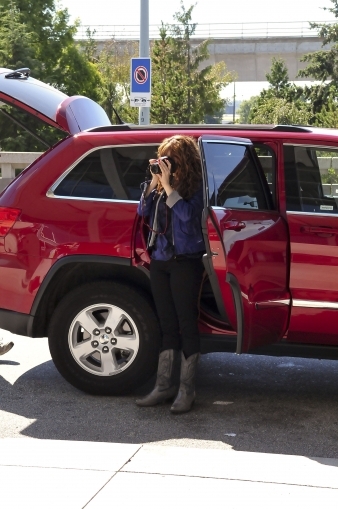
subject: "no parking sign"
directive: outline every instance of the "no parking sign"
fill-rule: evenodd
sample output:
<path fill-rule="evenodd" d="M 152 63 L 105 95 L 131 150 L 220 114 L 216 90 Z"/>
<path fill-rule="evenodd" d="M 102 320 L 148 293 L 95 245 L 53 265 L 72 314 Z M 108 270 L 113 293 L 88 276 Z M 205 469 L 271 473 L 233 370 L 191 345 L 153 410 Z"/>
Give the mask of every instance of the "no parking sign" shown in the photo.
<path fill-rule="evenodd" d="M 131 82 L 130 99 L 130 105 L 137 107 L 150 107 L 151 101 L 151 58 L 131 58 L 131 77 L 130 84 Z"/>

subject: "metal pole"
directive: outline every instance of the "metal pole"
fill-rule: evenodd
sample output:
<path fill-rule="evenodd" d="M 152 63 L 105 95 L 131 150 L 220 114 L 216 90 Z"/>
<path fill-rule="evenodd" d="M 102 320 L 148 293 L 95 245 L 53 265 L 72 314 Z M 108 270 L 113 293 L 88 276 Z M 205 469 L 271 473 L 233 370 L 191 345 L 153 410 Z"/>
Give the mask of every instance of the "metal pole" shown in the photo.
<path fill-rule="evenodd" d="M 140 30 L 139 53 L 139 57 L 149 57 L 149 0 L 140 0 Z M 148 125 L 150 122 L 150 107 L 139 107 L 139 125 Z"/>

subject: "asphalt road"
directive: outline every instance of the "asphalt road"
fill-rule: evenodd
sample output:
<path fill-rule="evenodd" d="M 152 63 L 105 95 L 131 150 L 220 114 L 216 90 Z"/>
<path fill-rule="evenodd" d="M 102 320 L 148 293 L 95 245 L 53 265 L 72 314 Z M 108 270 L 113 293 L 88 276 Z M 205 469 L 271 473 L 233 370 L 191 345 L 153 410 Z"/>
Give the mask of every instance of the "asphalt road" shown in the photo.
<path fill-rule="evenodd" d="M 11 352 L 0 358 L 0 437 L 27 437 L 44 439 L 93 441 L 123 443 L 151 443 L 189 447 L 214 448 L 257 452 L 338 458 L 338 363 L 334 361 L 248 356 L 237 356 L 233 354 L 210 354 L 202 356 L 199 367 L 196 404 L 190 413 L 178 416 L 170 415 L 169 404 L 151 408 L 138 408 L 134 402 L 137 395 L 144 394 L 152 387 L 153 381 L 129 396 L 117 397 L 102 397 L 87 395 L 70 386 L 59 374 L 50 358 L 46 339 L 32 339 L 15 336 L 0 330 L 0 335 L 6 339 L 13 338 L 15 345 Z"/>

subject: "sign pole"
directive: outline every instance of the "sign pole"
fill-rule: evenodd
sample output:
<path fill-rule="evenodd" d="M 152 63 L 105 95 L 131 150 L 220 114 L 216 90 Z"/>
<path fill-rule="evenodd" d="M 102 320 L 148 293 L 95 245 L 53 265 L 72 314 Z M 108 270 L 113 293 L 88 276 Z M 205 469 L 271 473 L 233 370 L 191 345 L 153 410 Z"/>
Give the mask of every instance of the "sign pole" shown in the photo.
<path fill-rule="evenodd" d="M 140 0 L 140 31 L 139 52 L 139 56 L 149 58 L 149 0 Z M 150 107 L 139 107 L 139 125 L 148 125 L 150 122 Z"/>

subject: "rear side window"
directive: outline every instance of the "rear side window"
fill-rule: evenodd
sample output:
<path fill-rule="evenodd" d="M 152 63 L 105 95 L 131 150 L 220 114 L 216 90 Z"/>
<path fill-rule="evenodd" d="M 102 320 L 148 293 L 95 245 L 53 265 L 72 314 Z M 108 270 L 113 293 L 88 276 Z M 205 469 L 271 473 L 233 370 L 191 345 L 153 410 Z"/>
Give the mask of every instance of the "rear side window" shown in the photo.
<path fill-rule="evenodd" d="M 338 151 L 330 148 L 285 145 L 284 148 L 284 163 L 287 210 L 304 212 L 338 214 Z"/>
<path fill-rule="evenodd" d="M 53 191 L 56 196 L 112 200 L 113 199 L 139 201 L 141 194 L 140 184 L 146 180 L 146 171 L 149 163 L 149 159 L 156 157 L 157 145 L 149 146 L 128 146 L 103 148 L 92 152 L 83 158 L 63 179 Z"/>

